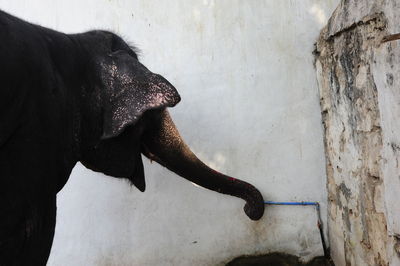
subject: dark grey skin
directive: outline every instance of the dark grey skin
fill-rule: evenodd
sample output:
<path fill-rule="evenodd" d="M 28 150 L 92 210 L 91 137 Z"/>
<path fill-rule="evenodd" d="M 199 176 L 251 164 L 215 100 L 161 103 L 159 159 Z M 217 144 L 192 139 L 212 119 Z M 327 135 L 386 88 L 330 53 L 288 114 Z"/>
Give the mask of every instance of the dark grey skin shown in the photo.
<path fill-rule="evenodd" d="M 175 106 L 180 100 L 178 92 L 165 78 L 150 71 L 139 62 L 136 52 L 115 34 L 103 31 L 93 31 L 80 34 L 69 35 L 31 24 L 0 11 L 0 234 L 0 265 L 45 265 L 51 248 L 56 220 L 56 195 L 66 183 L 75 164 L 79 161 L 89 168 L 111 176 L 129 179 L 141 191 L 145 191 L 145 184 L 142 154 L 192 182 L 211 190 L 241 198 L 246 201 L 244 211 L 250 219 L 257 220 L 262 217 L 264 210 L 263 197 L 255 187 L 245 182 L 222 174 L 209 168 L 195 156 L 181 138 L 166 108 Z"/>

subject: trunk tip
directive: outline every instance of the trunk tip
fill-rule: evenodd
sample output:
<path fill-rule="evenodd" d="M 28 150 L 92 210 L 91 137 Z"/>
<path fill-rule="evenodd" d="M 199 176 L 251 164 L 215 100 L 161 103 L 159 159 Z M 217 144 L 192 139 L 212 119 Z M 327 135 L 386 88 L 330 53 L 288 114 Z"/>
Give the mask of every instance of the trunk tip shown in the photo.
<path fill-rule="evenodd" d="M 252 220 L 256 221 L 262 218 L 262 217 L 264 213 L 264 208 L 265 206 L 263 200 L 255 202 L 247 202 L 244 207 L 244 211 L 248 217 Z"/>

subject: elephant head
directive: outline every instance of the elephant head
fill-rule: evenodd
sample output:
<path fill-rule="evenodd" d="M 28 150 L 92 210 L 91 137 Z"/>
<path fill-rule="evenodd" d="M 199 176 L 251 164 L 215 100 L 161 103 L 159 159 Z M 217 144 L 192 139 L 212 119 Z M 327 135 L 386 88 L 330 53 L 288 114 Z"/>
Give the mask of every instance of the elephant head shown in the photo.
<path fill-rule="evenodd" d="M 87 71 L 84 76 L 89 77 L 82 87 L 80 93 L 81 100 L 79 121 L 75 122 L 77 130 L 76 137 L 79 141 L 79 159 L 87 168 L 117 177 L 127 178 L 141 191 L 145 190 L 144 172 L 141 154 L 155 161 L 181 176 L 205 188 L 244 199 L 246 203 L 244 209 L 249 218 L 257 220 L 262 217 L 264 210 L 263 198 L 259 191 L 253 186 L 243 181 L 222 174 L 208 167 L 195 156 L 181 138 L 166 108 L 175 106 L 180 100 L 180 96 L 176 90 L 165 78 L 148 70 L 138 59 L 137 53 L 119 37 L 111 33 L 102 31 L 95 31 L 76 35 L 76 40 L 88 56 L 85 58 Z"/>

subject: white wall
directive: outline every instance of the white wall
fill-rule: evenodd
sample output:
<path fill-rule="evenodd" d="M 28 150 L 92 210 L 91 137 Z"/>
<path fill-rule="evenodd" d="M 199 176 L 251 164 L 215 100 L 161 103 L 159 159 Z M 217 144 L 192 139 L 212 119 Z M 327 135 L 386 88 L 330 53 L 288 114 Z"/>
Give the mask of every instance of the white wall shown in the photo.
<path fill-rule="evenodd" d="M 179 90 L 183 100 L 171 113 L 184 138 L 193 149 L 205 162 L 221 171 L 252 183 L 260 189 L 266 200 L 309 200 L 322 202 L 324 222 L 326 217 L 326 181 L 321 122 L 312 52 L 317 35 L 339 0 L 217 0 L 182 0 L 166 1 L 144 0 L 74 0 L 18 1 L 0 0 L 0 8 L 30 21 L 62 31 L 73 32 L 102 28 L 115 31 L 142 49 L 142 60 L 150 69 L 163 75 Z M 56 234 L 49 265 L 216 265 L 239 255 L 282 251 L 308 258 L 322 254 L 314 209 L 310 207 L 267 207 L 265 216 L 258 222 L 250 221 L 242 211 L 243 204 L 241 200 L 198 188 L 156 164 L 145 163 L 147 190 L 143 194 L 123 181 L 91 172 L 78 164 L 66 186 L 59 194 Z"/>

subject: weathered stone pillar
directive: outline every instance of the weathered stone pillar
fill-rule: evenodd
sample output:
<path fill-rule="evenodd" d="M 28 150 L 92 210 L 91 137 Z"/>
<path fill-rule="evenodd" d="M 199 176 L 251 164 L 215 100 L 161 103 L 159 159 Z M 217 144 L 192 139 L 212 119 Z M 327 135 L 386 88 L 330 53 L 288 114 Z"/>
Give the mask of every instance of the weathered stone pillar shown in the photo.
<path fill-rule="evenodd" d="M 321 34 L 316 46 L 315 54 L 322 115 L 325 133 L 325 151 L 327 160 L 328 196 L 329 203 L 328 214 L 328 226 L 332 258 L 337 266 L 344 265 L 400 265 L 399 256 L 397 252 L 397 238 L 400 234 L 400 44 L 398 40 L 382 43 L 382 39 L 387 35 L 400 32 L 400 2 L 396 0 L 377 1 L 361 0 L 342 0 Z"/>

